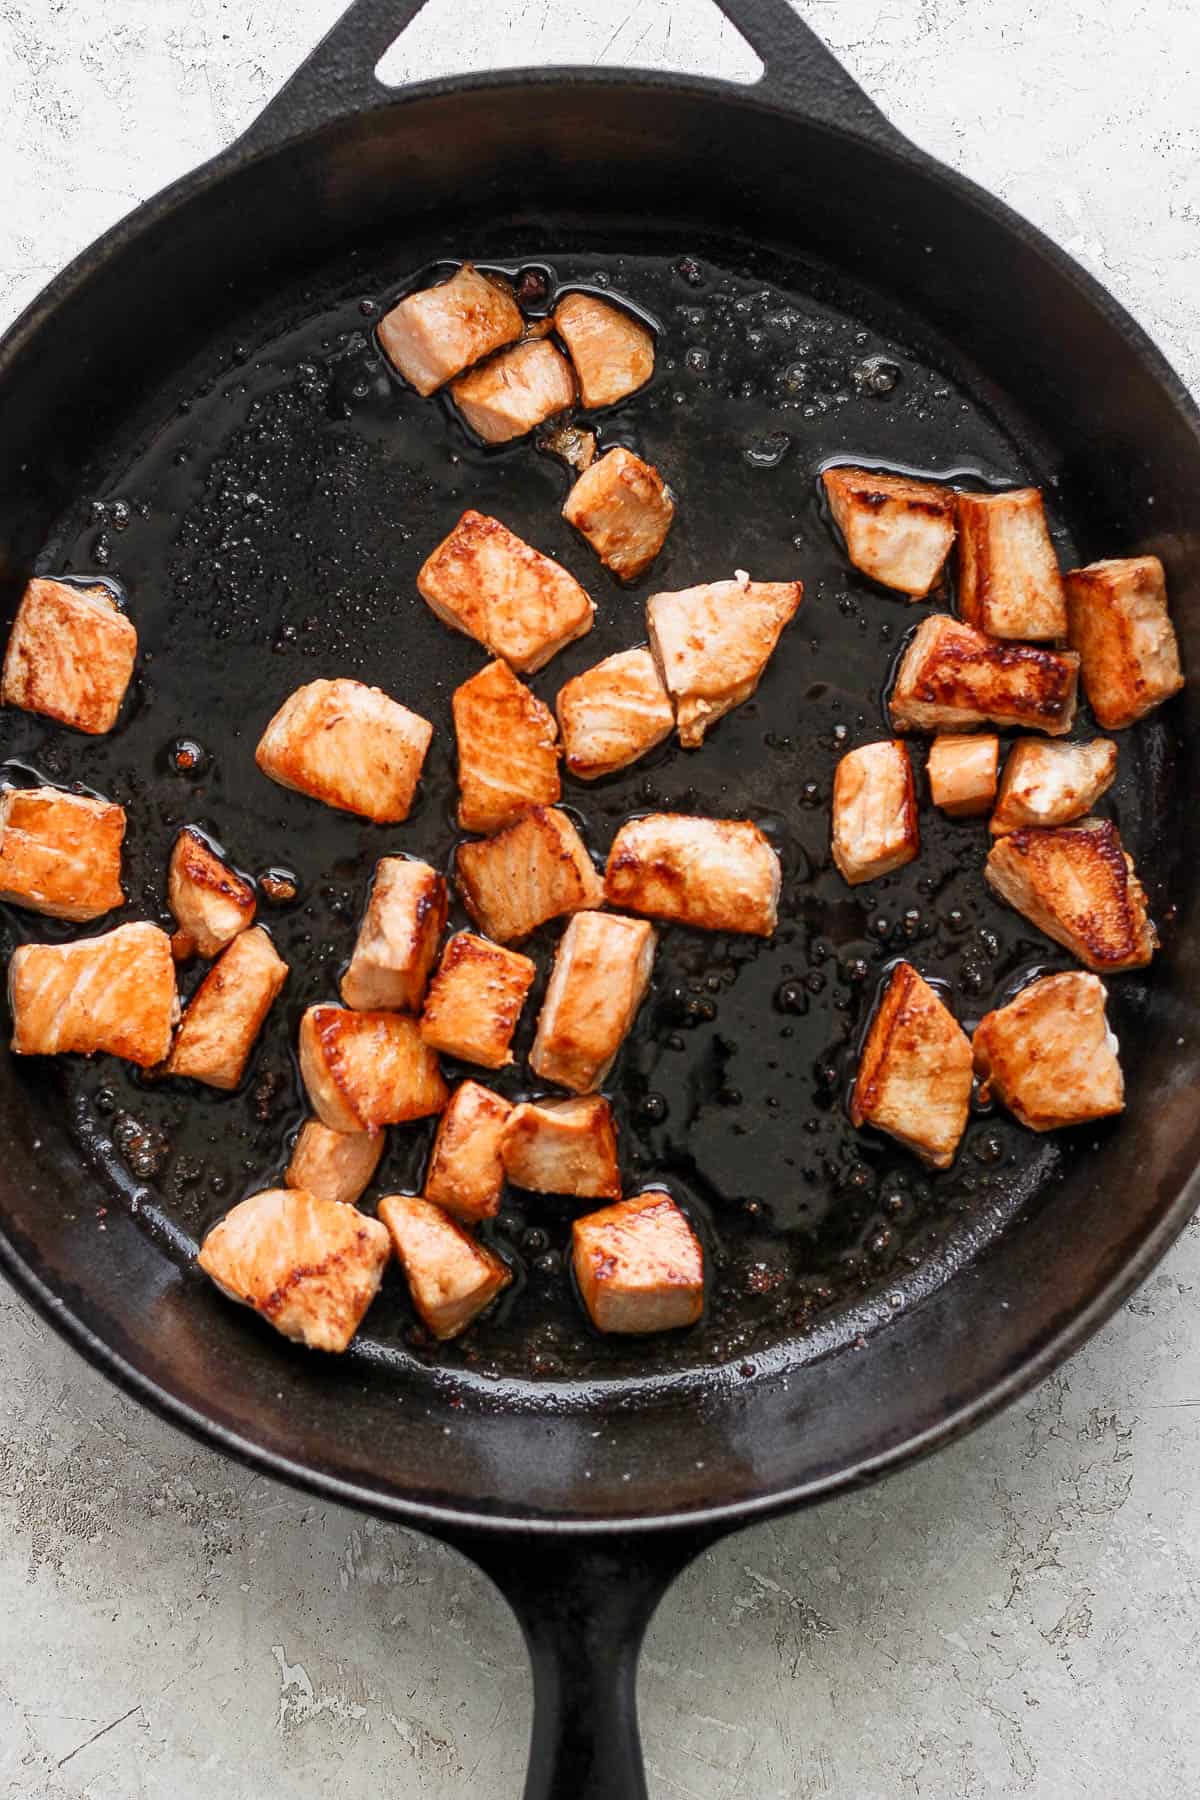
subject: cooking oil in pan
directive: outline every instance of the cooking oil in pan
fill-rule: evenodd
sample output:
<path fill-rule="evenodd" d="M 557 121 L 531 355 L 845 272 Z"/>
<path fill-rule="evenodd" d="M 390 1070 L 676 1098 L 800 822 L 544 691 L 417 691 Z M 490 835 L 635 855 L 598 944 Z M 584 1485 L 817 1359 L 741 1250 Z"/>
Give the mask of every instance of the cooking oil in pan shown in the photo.
<path fill-rule="evenodd" d="M 406 851 L 448 869 L 456 840 L 451 691 L 481 665 L 479 646 L 444 630 L 416 595 L 416 570 L 466 505 L 492 514 L 567 566 L 598 601 L 596 627 L 531 680 L 543 699 L 600 657 L 644 640 L 645 595 L 747 570 L 757 579 L 803 579 L 806 597 L 753 698 L 719 723 L 700 752 L 667 744 L 630 769 L 593 785 L 567 782 L 564 799 L 598 860 L 629 814 L 662 809 L 754 818 L 778 848 L 784 870 L 779 930 L 771 941 L 663 929 L 652 990 L 607 1085 L 618 1116 L 625 1191 L 665 1183 L 689 1211 L 706 1244 L 709 1275 L 706 1319 L 691 1333 L 634 1343 L 592 1334 L 569 1288 L 569 1221 L 586 1204 L 513 1191 L 486 1233 L 518 1275 L 502 1304 L 458 1343 L 434 1351 L 393 1275 L 363 1328 L 372 1353 L 541 1382 L 732 1364 L 784 1340 L 860 1329 L 864 1306 L 884 1316 L 1008 1221 L 1082 1138 L 1037 1142 L 996 1111 L 976 1113 L 952 1171 L 933 1176 L 882 1138 L 850 1128 L 844 1101 L 862 1031 L 888 968 L 903 955 L 940 983 L 968 1028 L 1023 975 L 1069 961 L 991 898 L 981 881 L 987 826 L 922 809 L 920 858 L 869 887 L 848 890 L 829 861 L 829 803 L 837 758 L 882 733 L 888 669 L 923 607 L 877 588 L 847 565 L 822 505 L 819 470 L 852 459 L 976 485 L 1043 484 L 1064 561 L 1073 545 L 1056 507 L 1053 451 L 974 399 L 972 373 L 913 326 L 819 269 L 738 266 L 729 254 L 570 254 L 545 241 L 517 261 L 502 243 L 454 246 L 510 271 L 532 311 L 549 311 L 558 285 L 625 296 L 657 329 L 658 367 L 647 389 L 593 420 L 603 447 L 627 443 L 657 465 L 678 496 L 677 522 L 659 561 L 632 591 L 611 580 L 559 516 L 570 472 L 527 440 L 495 450 L 471 441 L 444 400 L 421 400 L 394 378 L 372 339 L 377 316 L 433 259 L 354 276 L 319 298 L 281 295 L 276 319 L 257 318 L 183 391 L 46 544 L 39 570 L 119 581 L 140 629 L 139 673 L 118 732 L 86 743 L 29 715 L 5 714 L 5 755 L 14 778 L 83 782 L 128 808 L 125 914 L 165 923 L 165 867 L 176 830 L 198 825 L 259 883 L 261 913 L 291 971 L 238 1094 L 149 1079 L 109 1060 L 23 1067 L 31 1099 L 70 1123 L 97 1174 L 97 1204 L 131 1204 L 168 1253 L 186 1260 L 208 1225 L 240 1197 L 279 1179 L 305 1108 L 293 1049 L 303 1008 L 335 994 L 377 858 Z M 436 734 L 410 822 L 376 827 L 273 786 L 255 770 L 254 747 L 269 716 L 296 685 L 334 674 L 369 680 L 433 720 Z M 1154 723 L 1130 735 L 1108 799 L 1135 851 L 1163 752 Z M 433 1124 L 397 1128 L 371 1193 L 419 1189 Z M 540 973 L 500 1088 L 511 1097 L 532 1092 L 525 1066 L 557 927 L 530 942 Z M 3 942 L 72 936 L 74 929 L 6 910 Z M 1136 1017 L 1141 986 L 1114 986 L 1116 1029 Z M 184 999 L 203 971 L 183 970 Z"/>

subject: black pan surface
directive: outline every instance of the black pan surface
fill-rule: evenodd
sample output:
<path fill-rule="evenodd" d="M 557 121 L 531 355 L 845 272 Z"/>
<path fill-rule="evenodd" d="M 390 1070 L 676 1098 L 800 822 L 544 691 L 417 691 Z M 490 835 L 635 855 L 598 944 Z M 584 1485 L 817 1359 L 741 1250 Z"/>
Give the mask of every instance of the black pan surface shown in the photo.
<path fill-rule="evenodd" d="M 485 660 L 479 647 L 441 627 L 415 592 L 417 567 L 467 504 L 495 514 L 569 566 L 598 597 L 599 624 L 533 681 L 548 703 L 568 676 L 644 637 L 644 594 L 748 569 L 761 579 L 804 578 L 807 597 L 754 700 L 724 721 L 699 753 L 670 746 L 603 784 L 568 782 L 565 797 L 598 858 L 629 815 L 655 808 L 752 817 L 768 831 L 784 859 L 782 925 L 770 942 L 665 928 L 651 995 L 609 1084 L 619 1113 L 624 1187 L 666 1182 L 701 1228 L 712 1274 L 707 1319 L 696 1331 L 639 1342 L 591 1333 L 571 1292 L 564 1262 L 576 1201 L 514 1192 L 488 1235 L 518 1274 L 502 1305 L 464 1339 L 441 1350 L 427 1344 L 395 1271 L 352 1356 L 385 1359 L 404 1383 L 435 1358 L 462 1381 L 506 1377 L 536 1403 L 546 1382 L 695 1376 L 784 1342 L 827 1345 L 859 1334 L 864 1300 L 903 1307 L 938 1250 L 940 1282 L 1076 1156 L 1120 1126 L 1041 1141 L 988 1110 L 973 1121 L 952 1172 L 930 1175 L 888 1141 L 852 1129 L 844 1106 L 859 1038 L 882 979 L 901 954 L 941 982 L 968 1028 L 1034 969 L 1070 966 L 1070 959 L 985 893 L 986 822 L 952 822 L 925 806 L 920 860 L 870 887 L 850 891 L 829 862 L 829 798 L 837 756 L 885 731 L 885 680 L 905 636 L 924 613 L 850 570 L 818 502 L 818 469 L 832 459 L 868 460 L 979 485 L 1054 483 L 1063 450 L 1038 439 L 1014 407 L 989 403 L 970 364 L 871 293 L 806 262 L 747 256 L 734 244 L 565 241 L 539 234 L 462 243 L 464 256 L 536 254 L 558 280 L 629 294 L 660 322 L 654 385 L 599 420 L 602 445 L 626 443 L 659 465 L 679 495 L 679 518 L 660 563 L 631 592 L 607 577 L 558 515 L 568 473 L 527 441 L 500 449 L 473 446 L 448 404 L 422 400 L 389 374 L 370 327 L 401 284 L 437 276 L 438 268 L 357 264 L 320 296 L 290 292 L 218 344 L 182 393 L 162 393 L 148 443 L 115 445 L 105 477 L 78 497 L 33 561 L 38 573 L 103 574 L 124 587 L 141 634 L 141 674 L 122 729 L 96 742 L 11 710 L 2 721 L 7 775 L 83 782 L 129 808 L 128 916 L 163 920 L 165 865 L 176 828 L 199 824 L 251 874 L 282 866 L 299 878 L 296 903 L 262 911 L 292 974 L 237 1095 L 143 1076 L 110 1058 L 23 1064 L 19 1077 L 50 1128 L 64 1114 L 107 1191 L 101 1205 L 132 1207 L 163 1253 L 187 1268 L 203 1231 L 235 1200 L 278 1181 L 305 1106 L 292 1050 L 302 1009 L 335 995 L 376 858 L 406 850 L 450 871 L 457 832 L 450 692 Z M 306 680 L 335 674 L 371 681 L 432 719 L 437 731 L 415 814 L 404 827 L 373 827 L 270 785 L 252 761 L 257 737 L 282 697 Z M 1151 877 L 1168 784 L 1146 778 L 1171 752 L 1167 728 L 1153 720 L 1124 742 L 1120 783 L 1105 802 Z M 419 1191 L 434 1121 L 395 1130 L 372 1193 Z M 511 1097 L 535 1094 L 522 1063 L 560 923 L 537 934 L 540 984 L 523 1018 L 517 1065 L 496 1083 Z M 1134 1080 L 1144 982 L 1114 982 L 1114 1012 Z M 78 935 L 6 908 L 3 942 Z M 275 1349 L 269 1329 L 242 1315 L 247 1340 Z M 1064 564 L 1076 551 L 1060 506 L 1056 523 Z M 227 1305 L 199 1278 L 196 1306 Z"/>

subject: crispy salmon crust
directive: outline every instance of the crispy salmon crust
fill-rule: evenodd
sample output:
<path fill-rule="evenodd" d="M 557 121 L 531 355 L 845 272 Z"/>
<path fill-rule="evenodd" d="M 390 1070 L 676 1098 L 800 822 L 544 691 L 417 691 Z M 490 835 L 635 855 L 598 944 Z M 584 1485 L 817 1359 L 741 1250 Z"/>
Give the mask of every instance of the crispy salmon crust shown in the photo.
<path fill-rule="evenodd" d="M 512 1280 L 512 1273 L 502 1259 L 475 1238 L 438 1206 L 421 1196 L 393 1195 L 380 1200 L 378 1209 L 405 1275 L 415 1311 L 435 1339 L 445 1342 L 461 1334 Z"/>
<path fill-rule="evenodd" d="M 573 1263 L 580 1296 L 597 1330 L 615 1333 L 640 1334 L 690 1327 L 702 1316 L 704 1300 L 704 1257 L 700 1241 L 680 1208 L 666 1192 L 648 1191 L 576 1220 L 572 1229 Z"/>
<path fill-rule="evenodd" d="M 35 579 L 28 584 L 14 620 L 0 678 L 0 702 L 48 717 L 88 735 L 104 735 L 114 727 L 133 673 L 138 645 L 137 630 L 104 584 L 83 587 L 49 579 Z"/>
<path fill-rule="evenodd" d="M 442 1112 L 450 1096 L 434 1051 L 422 1039 L 416 1019 L 394 1012 L 358 1012 L 328 1004 L 309 1007 L 300 1022 L 299 1046 L 301 1072 L 314 1112 L 333 1131 L 375 1133 L 387 1125 L 403 1123 Z"/>
<path fill-rule="evenodd" d="M 508 826 L 532 806 L 552 805 L 561 795 L 557 725 L 553 714 L 501 659 L 496 659 L 455 690 L 452 701 L 458 756 L 458 823 L 464 831 L 490 833 Z"/>
<path fill-rule="evenodd" d="M 976 1072 L 983 1084 L 983 1095 L 993 1094 L 1028 1128 L 1038 1133 L 1087 1122 L 1121 1112 L 1124 1104 L 1124 1088 L 1117 1043 L 1105 1020 L 1106 990 L 1096 974 L 1074 971 L 1035 980 L 1005 1006 L 986 1015 L 975 1032 L 973 1046 Z"/>
<path fill-rule="evenodd" d="M 952 489 L 933 483 L 861 468 L 838 466 L 825 470 L 822 479 L 833 517 L 841 531 L 851 563 L 872 579 L 915 600 L 926 598 L 938 581 L 956 533 L 956 497 Z"/>
<path fill-rule="evenodd" d="M 198 1265 L 229 1298 L 251 1307 L 286 1337 L 314 1349 L 337 1353 L 345 1352 L 378 1290 L 392 1246 L 384 1225 L 349 1206 L 320 1198 L 303 1189 L 270 1189 L 240 1202 L 207 1234 L 198 1256 Z"/>
<path fill-rule="evenodd" d="M 51 917 L 78 922 L 88 922 L 123 904 L 121 865 L 126 816 L 123 807 L 106 801 L 47 787 L 0 789 L 0 900 Z"/>
<path fill-rule="evenodd" d="M 468 508 L 453 529 L 431 553 L 418 573 L 417 586 L 422 597 L 443 624 L 481 642 L 494 656 L 503 658 L 517 673 L 532 673 L 542 667 L 557 651 L 592 628 L 595 608 L 591 598 L 565 568 L 514 534 L 497 519 Z"/>
<path fill-rule="evenodd" d="M 984 877 L 995 892 L 1052 939 L 1070 950 L 1085 966 L 1102 975 L 1148 965 L 1159 942 L 1148 913 L 1146 895 L 1111 820 L 1085 819 L 1076 824 L 1050 829 L 1020 829 L 998 839 L 990 849 Z"/>
<path fill-rule="evenodd" d="M 851 1119 L 856 1128 L 868 1124 L 891 1135 L 932 1168 L 945 1169 L 951 1166 L 967 1122 L 972 1083 L 972 1051 L 967 1035 L 932 988 L 909 963 L 901 962 L 895 969 L 874 1016 L 863 1047 L 850 1104 Z"/>
<path fill-rule="evenodd" d="M 761 830 L 750 821 L 711 819 L 679 814 L 648 814 L 624 824 L 614 839 L 608 858 L 605 889 L 610 904 L 620 909 L 706 930 L 772 936 L 776 926 L 781 873 L 778 856 Z"/>
<path fill-rule="evenodd" d="M 1100 561 L 1069 572 L 1066 581 L 1070 644 L 1081 656 L 1084 688 L 1098 723 L 1110 731 L 1126 728 L 1181 690 L 1184 684 L 1177 640 L 1169 614 L 1163 563 L 1155 556 Z"/>
<path fill-rule="evenodd" d="M 903 655 L 888 705 L 895 730 L 938 731 L 988 723 L 1037 729 L 1053 736 L 1066 734 L 1074 720 L 1079 659 L 1073 652 L 1058 652 L 1039 646 L 997 641 L 947 614 L 935 614 L 922 622 Z"/>

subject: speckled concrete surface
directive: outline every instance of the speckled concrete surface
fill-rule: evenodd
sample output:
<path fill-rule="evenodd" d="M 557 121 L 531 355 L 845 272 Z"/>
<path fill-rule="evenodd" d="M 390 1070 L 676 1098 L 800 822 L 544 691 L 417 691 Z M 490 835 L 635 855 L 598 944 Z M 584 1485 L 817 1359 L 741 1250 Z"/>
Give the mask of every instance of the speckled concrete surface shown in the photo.
<path fill-rule="evenodd" d="M 654 1800 L 875 1800 L 1034 1796 L 1042 1800 L 1190 1800 L 1200 1786 L 1200 1517 L 1195 1474 L 1200 1446 L 1200 1231 L 1194 1226 L 1124 1314 L 1031 1401 L 934 1461 L 854 1500 L 741 1535 L 695 1565 L 665 1604 L 648 1641 L 641 1694 Z M 41 1800 L 299 1800 L 320 1794 L 490 1797 L 519 1791 L 530 1700 L 517 1629 L 481 1576 L 442 1548 L 274 1487 L 192 1445 L 121 1399 L 4 1291 L 0 1293 L 0 1795 Z M 1200 18 L 1187 0 L 919 0 L 808 0 L 802 9 L 901 126 L 949 161 L 989 183 L 1069 246 L 1134 309 L 1194 387 L 1199 380 Z M 340 9 L 333 0 L 0 0 L 1 317 L 8 319 L 73 252 L 137 201 L 220 146 L 247 122 Z M 442 0 L 389 62 L 393 74 L 473 63 L 599 58 L 738 73 L 745 54 L 708 8 L 691 0 L 458 0 L 452 55 L 438 45 L 451 0 Z"/>

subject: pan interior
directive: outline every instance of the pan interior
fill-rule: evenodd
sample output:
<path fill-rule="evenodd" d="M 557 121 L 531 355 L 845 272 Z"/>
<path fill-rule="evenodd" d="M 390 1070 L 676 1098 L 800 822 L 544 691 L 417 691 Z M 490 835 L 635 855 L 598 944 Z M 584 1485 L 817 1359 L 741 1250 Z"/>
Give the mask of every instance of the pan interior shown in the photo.
<path fill-rule="evenodd" d="M 487 1235 L 517 1273 L 506 1300 L 458 1343 L 434 1351 L 393 1270 L 339 1379 L 505 1393 L 514 1405 L 562 1407 L 604 1388 L 612 1399 L 821 1356 L 892 1320 L 944 1282 L 1078 1163 L 1101 1156 L 1119 1125 L 1036 1139 L 994 1112 L 975 1111 L 953 1170 L 932 1175 L 880 1137 L 851 1129 L 844 1108 L 858 1041 L 887 969 L 903 955 L 940 980 L 967 1029 L 1033 971 L 1070 966 L 1070 959 L 989 897 L 982 880 L 986 824 L 948 820 L 924 804 L 918 861 L 867 888 L 848 889 L 828 859 L 830 783 L 841 753 L 886 734 L 885 683 L 907 633 L 930 609 L 881 590 L 849 568 L 820 505 L 818 473 L 827 460 L 863 460 L 975 486 L 1041 484 L 1064 567 L 1090 552 L 1060 486 L 1065 453 L 923 322 L 820 262 L 627 223 L 601 237 L 549 218 L 354 254 L 279 289 L 138 402 L 31 559 L 34 572 L 113 577 L 126 588 L 143 647 L 131 704 L 112 737 L 87 741 L 13 710 L 3 716 L 5 775 L 82 783 L 128 808 L 125 917 L 163 921 L 166 860 L 177 828 L 198 824 L 252 875 L 283 867 L 299 879 L 295 904 L 261 912 L 292 971 L 238 1094 L 150 1080 L 111 1060 L 24 1064 L 8 1074 L 42 1141 L 61 1141 L 65 1121 L 87 1180 L 41 1203 L 74 1208 L 79 1231 L 107 1232 L 113 1211 L 133 1215 L 185 1307 L 285 1375 L 302 1357 L 187 1271 L 202 1232 L 238 1198 L 277 1181 L 305 1107 L 292 1049 L 303 1007 L 335 995 L 376 859 L 403 851 L 449 869 L 456 840 L 451 692 L 485 660 L 479 647 L 441 627 L 416 595 L 416 569 L 466 505 L 494 515 L 569 567 L 598 601 L 597 627 L 530 682 L 549 704 L 566 678 L 644 637 L 644 596 L 747 569 L 755 579 L 803 579 L 806 598 L 753 699 L 720 723 L 698 753 L 669 745 L 609 781 L 565 784 L 564 798 L 598 859 L 629 814 L 662 809 L 754 818 L 776 843 L 785 869 L 780 927 L 771 942 L 663 929 L 653 988 L 607 1086 L 618 1114 L 625 1191 L 665 1183 L 699 1227 L 708 1255 L 706 1319 L 693 1332 L 643 1341 L 599 1338 L 586 1327 L 563 1262 L 577 1202 L 512 1192 Z M 402 288 L 465 255 L 628 296 L 659 323 L 658 367 L 650 387 L 597 421 L 602 448 L 625 443 L 657 465 L 679 498 L 677 522 L 658 564 L 630 591 L 610 580 L 560 517 L 568 471 L 527 440 L 496 451 L 472 444 L 446 402 L 420 399 L 391 376 L 371 337 L 379 312 Z M 411 821 L 376 828 L 273 786 L 255 770 L 254 745 L 276 706 L 300 683 L 339 674 L 374 683 L 433 721 L 435 738 Z M 1159 901 L 1154 848 L 1163 835 L 1172 742 L 1161 720 L 1123 735 L 1119 779 L 1104 802 Z M 419 1189 L 432 1123 L 395 1129 L 371 1195 Z M 1148 984 L 1128 975 L 1113 984 L 1111 1006 L 1131 1087 L 1138 1083 Z M 523 1065 L 558 927 L 531 941 L 540 974 L 501 1091 L 531 1093 Z M 5 908 L 2 949 L 76 932 Z M 179 742 L 199 746 L 198 765 L 179 769 Z M 1095 730 L 1083 708 L 1075 736 Z"/>

